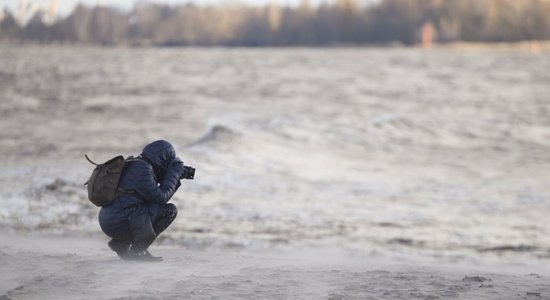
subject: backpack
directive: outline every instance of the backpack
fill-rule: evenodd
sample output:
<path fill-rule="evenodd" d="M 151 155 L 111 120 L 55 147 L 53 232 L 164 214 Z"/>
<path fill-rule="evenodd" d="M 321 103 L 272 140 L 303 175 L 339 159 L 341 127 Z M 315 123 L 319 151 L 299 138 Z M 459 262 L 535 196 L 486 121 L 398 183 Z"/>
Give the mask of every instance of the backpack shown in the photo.
<path fill-rule="evenodd" d="M 123 169 L 127 162 L 137 160 L 133 158 L 126 159 L 121 155 L 115 157 L 102 164 L 95 164 L 85 153 L 85 157 L 88 161 L 96 166 L 87 182 L 86 182 L 88 194 L 88 198 L 95 206 L 102 207 L 111 204 L 119 193 L 118 185 Z"/>

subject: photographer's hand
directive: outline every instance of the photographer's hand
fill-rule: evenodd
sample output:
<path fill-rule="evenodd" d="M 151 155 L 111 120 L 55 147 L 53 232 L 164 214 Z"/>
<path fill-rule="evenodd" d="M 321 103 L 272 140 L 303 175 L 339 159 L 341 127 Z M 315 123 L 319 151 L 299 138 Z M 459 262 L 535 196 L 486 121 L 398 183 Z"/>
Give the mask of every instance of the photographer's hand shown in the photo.
<path fill-rule="evenodd" d="M 172 162 L 169 167 L 169 169 L 174 171 L 178 176 L 178 178 L 181 178 L 185 171 L 184 165 L 182 161 L 178 158 L 176 157 Z"/>

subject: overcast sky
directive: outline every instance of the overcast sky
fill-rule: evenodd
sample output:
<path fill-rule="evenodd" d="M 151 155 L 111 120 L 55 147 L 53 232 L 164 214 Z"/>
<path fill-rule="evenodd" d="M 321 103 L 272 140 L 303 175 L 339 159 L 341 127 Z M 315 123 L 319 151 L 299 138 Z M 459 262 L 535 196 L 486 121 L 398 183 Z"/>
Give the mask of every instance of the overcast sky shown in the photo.
<path fill-rule="evenodd" d="M 81 3 L 89 5 L 93 5 L 100 4 L 119 7 L 123 9 L 128 9 L 132 7 L 136 0 L 57 0 L 58 4 L 58 12 L 62 15 L 66 15 L 71 12 L 77 3 Z M 288 4 L 292 5 L 300 2 L 300 0 L 145 0 L 147 1 L 141 0 L 143 2 L 171 4 L 183 4 L 191 1 L 197 4 L 206 4 L 219 3 L 223 1 L 234 2 L 239 2 L 257 5 L 262 5 L 273 1 L 283 5 Z M 34 4 L 47 9 L 50 0 L 0 0 L 0 7 L 6 7 L 14 12 L 16 11 L 20 1 L 23 1 L 28 4 Z M 310 0 L 310 3 L 315 4 L 323 2 L 331 2 L 335 0 Z M 377 0 L 360 0 L 357 2 L 366 3 L 375 1 Z"/>

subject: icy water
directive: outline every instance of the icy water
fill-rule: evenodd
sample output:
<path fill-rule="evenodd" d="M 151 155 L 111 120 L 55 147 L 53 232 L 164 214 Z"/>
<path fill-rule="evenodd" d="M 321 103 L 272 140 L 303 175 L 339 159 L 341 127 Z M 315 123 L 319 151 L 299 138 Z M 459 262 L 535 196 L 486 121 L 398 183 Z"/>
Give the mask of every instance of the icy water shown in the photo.
<path fill-rule="evenodd" d="M 94 234 L 101 233 L 96 221 L 98 209 L 87 202 L 84 184 L 93 167 L 83 158 L 84 153 L 101 162 L 113 156 L 138 154 L 145 143 L 162 138 L 173 142 L 183 160 L 197 168 L 196 181 L 186 181 L 172 200 L 179 208 L 179 217 L 160 242 L 178 244 L 192 248 L 337 247 L 368 255 L 428 257 L 443 261 L 484 260 L 521 264 L 526 261 L 550 264 L 550 56 L 508 51 L 457 51 L 405 49 L 116 49 L 65 47 L 30 47 L 0 46 L 0 227 L 9 230 Z"/>

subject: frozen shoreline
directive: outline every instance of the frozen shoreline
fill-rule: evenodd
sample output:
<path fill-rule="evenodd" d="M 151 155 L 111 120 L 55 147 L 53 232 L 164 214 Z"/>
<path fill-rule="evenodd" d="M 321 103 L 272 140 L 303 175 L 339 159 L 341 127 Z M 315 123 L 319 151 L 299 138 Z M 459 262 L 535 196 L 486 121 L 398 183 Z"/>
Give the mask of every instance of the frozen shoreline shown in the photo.
<path fill-rule="evenodd" d="M 0 232 L 0 261 L 2 265 L 2 274 L 0 280 L 0 299 L 7 299 L 174 299 L 347 299 L 414 298 L 427 299 L 450 298 L 477 299 L 550 299 L 550 287 L 547 274 L 537 273 L 525 267 L 499 269 L 468 266 L 462 263 L 451 266 L 426 266 L 419 264 L 401 264 L 351 256 L 321 249 L 314 252 L 248 251 L 196 251 L 170 246 L 153 246 L 152 252 L 165 258 L 164 262 L 156 263 L 130 262 L 118 260 L 106 247 L 104 239 L 90 237 L 56 236 Z"/>

